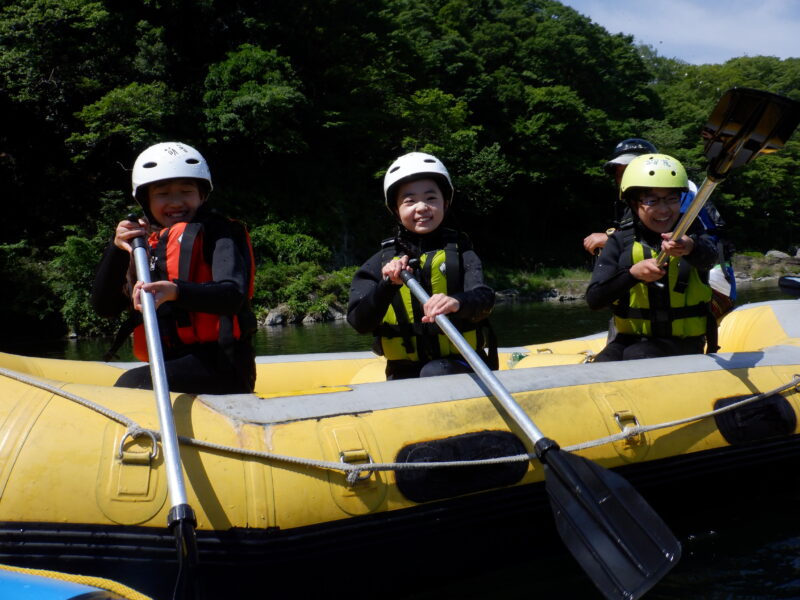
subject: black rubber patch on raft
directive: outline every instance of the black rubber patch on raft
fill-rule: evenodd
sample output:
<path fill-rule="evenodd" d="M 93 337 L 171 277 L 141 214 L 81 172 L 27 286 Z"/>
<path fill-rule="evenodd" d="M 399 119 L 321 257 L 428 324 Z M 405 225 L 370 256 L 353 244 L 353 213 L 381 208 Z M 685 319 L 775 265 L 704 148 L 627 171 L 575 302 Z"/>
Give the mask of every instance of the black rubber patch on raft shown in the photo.
<path fill-rule="evenodd" d="M 782 436 L 791 435 L 795 431 L 797 424 L 797 417 L 788 400 L 779 394 L 773 394 L 763 399 L 715 416 L 715 421 L 720 432 L 726 440 L 732 445 Z M 723 408 L 750 396 L 736 396 L 717 400 L 714 406 L 715 409 Z"/>
<path fill-rule="evenodd" d="M 414 502 L 426 502 L 511 485 L 520 481 L 527 471 L 528 460 L 492 465 L 402 470 L 395 471 L 398 488 L 405 497 Z M 528 453 L 525 446 L 514 434 L 504 431 L 484 431 L 412 444 L 404 447 L 399 451 L 395 462 L 411 463 L 477 460 L 524 454 Z"/>

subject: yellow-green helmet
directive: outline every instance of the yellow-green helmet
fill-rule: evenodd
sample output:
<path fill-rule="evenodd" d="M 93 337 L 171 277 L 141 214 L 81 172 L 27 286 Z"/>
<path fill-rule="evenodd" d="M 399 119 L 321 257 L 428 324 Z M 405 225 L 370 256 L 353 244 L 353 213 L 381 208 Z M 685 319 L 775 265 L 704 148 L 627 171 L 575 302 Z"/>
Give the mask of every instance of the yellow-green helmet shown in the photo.
<path fill-rule="evenodd" d="M 687 174 L 681 163 L 673 157 L 663 154 L 643 154 L 633 159 L 628 165 L 623 175 L 620 185 L 620 200 L 629 196 L 625 193 L 634 188 L 678 188 L 684 191 L 688 190 L 689 183 Z"/>

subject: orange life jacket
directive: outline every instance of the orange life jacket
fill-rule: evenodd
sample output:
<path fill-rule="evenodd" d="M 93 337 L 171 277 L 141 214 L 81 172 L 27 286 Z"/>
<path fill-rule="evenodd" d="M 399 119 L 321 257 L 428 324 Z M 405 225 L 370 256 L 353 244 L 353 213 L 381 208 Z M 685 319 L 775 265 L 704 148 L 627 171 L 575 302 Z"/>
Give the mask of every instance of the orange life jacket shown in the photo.
<path fill-rule="evenodd" d="M 201 222 L 179 223 L 151 234 L 148 239 L 151 252 L 151 270 L 154 280 L 172 281 L 176 279 L 198 283 L 213 281 L 212 269 L 203 252 L 204 227 Z M 241 332 L 238 315 L 231 316 L 209 313 L 173 310 L 175 327 L 161 327 L 162 344 L 166 351 L 184 345 L 220 341 L 224 338 L 241 339 Z M 149 361 L 144 326 L 139 324 L 133 331 L 133 351 L 138 360 Z M 254 292 L 255 264 L 251 242 L 246 229 L 242 227 L 246 244 L 245 258 L 249 263 L 248 300 L 252 299 Z"/>

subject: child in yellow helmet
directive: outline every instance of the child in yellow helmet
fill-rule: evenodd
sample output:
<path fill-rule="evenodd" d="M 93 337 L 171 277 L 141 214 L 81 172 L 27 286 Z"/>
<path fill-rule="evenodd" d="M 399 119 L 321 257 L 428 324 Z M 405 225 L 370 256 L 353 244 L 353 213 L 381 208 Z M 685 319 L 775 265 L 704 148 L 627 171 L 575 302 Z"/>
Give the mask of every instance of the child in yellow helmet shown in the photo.
<path fill-rule="evenodd" d="M 611 308 L 614 318 L 614 330 L 605 349 L 596 356 L 595 361 L 612 361 L 685 354 L 702 353 L 707 343 L 710 351 L 716 351 L 716 322 L 710 311 L 711 289 L 708 284 L 708 272 L 717 260 L 717 249 L 714 240 L 697 223 L 681 239 L 671 240 L 671 233 L 680 216 L 681 196 L 689 187 L 686 171 L 679 161 L 670 156 L 661 154 L 644 154 L 633 159 L 625 170 L 620 186 L 620 198 L 631 208 L 633 222 L 611 234 L 595 266 L 586 296 L 587 302 L 592 309 Z M 660 268 L 655 258 L 662 249 L 668 257 L 668 262 Z"/>

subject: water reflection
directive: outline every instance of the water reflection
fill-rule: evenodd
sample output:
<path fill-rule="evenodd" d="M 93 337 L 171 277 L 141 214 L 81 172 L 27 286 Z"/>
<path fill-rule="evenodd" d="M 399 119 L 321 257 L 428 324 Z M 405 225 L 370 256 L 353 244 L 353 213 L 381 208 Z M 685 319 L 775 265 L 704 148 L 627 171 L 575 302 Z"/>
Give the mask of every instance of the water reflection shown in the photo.
<path fill-rule="evenodd" d="M 588 335 L 606 329 L 610 313 L 606 311 L 592 312 L 582 301 L 563 303 L 509 302 L 498 303 L 492 315 L 491 321 L 501 347 L 508 347 L 546 342 Z M 370 349 L 372 338 L 368 335 L 359 335 L 344 320 L 328 323 L 261 328 L 255 339 L 257 355 L 268 355 L 342 351 L 365 351 Z M 109 339 L 23 339 L 0 341 L 0 350 L 23 355 L 80 360 L 100 360 L 110 345 Z M 739 293 L 740 304 L 775 299 L 789 299 L 779 290 L 776 279 L 746 285 Z M 134 360 L 129 344 L 120 349 L 117 360 L 129 361 Z"/>
<path fill-rule="evenodd" d="M 497 306 L 491 317 L 491 322 L 500 346 L 505 347 L 547 342 L 558 339 L 582 336 L 602 330 L 607 326 L 608 314 L 589 310 L 582 302 L 566 303 L 503 302 Z M 357 334 L 344 320 L 332 323 L 262 328 L 256 338 L 257 353 L 265 355 L 360 350 L 370 350 L 373 336 Z"/>

